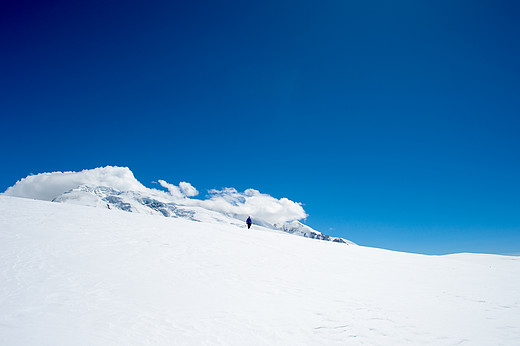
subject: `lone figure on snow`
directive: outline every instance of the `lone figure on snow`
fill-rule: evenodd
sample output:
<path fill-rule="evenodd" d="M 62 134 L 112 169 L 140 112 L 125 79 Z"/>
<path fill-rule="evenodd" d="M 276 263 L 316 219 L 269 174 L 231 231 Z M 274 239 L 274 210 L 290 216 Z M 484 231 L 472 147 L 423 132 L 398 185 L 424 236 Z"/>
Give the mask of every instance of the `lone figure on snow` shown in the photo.
<path fill-rule="evenodd" d="M 250 216 L 249 216 L 246 221 L 246 223 L 248 227 L 249 230 L 252 224 L 252 222 Z"/>

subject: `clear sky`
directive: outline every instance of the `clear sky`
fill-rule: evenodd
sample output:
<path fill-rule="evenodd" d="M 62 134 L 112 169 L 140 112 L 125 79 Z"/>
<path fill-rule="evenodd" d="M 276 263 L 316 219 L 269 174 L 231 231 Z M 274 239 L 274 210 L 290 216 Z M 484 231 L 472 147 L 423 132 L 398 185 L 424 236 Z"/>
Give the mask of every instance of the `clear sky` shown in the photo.
<path fill-rule="evenodd" d="M 161 178 L 171 182 L 188 181 L 200 191 L 221 187 L 250 188 L 303 203 L 309 216 L 305 223 L 327 234 L 344 237 L 362 245 L 432 254 L 457 252 L 520 253 L 520 7 L 515 1 L 143 1 L 74 1 L 4 2 L 0 17 L 0 112 L 2 133 L 0 137 L 0 191 L 31 173 L 85 169 L 108 165 L 128 166 L 145 186 Z"/>

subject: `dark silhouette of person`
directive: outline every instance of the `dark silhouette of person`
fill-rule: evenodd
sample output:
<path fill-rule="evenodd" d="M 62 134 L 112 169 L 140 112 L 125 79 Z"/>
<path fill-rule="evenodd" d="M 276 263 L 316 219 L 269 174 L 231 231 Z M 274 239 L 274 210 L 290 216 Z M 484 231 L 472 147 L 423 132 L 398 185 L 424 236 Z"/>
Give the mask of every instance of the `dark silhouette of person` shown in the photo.
<path fill-rule="evenodd" d="M 252 222 L 250 216 L 249 216 L 246 221 L 246 223 L 248 227 L 249 230 L 252 224 Z"/>

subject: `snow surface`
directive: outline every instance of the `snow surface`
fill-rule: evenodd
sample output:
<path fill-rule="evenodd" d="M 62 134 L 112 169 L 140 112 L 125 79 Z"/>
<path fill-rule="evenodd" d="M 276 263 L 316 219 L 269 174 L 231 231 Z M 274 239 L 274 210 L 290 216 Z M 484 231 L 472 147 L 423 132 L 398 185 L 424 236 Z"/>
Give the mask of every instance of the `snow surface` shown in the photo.
<path fill-rule="evenodd" d="M 259 227 L 249 230 L 242 226 L 210 221 L 204 222 L 26 199 L 0 196 L 0 345 L 353 345 L 458 345 L 520 345 L 520 258 L 494 255 L 461 254 L 446 256 L 425 256 L 309 239 Z"/>

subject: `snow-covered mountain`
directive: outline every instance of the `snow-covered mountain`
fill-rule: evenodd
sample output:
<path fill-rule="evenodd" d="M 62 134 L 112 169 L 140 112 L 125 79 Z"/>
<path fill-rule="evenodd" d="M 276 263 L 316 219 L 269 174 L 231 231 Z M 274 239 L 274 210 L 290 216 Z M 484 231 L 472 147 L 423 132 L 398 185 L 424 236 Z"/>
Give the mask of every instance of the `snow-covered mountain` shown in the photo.
<path fill-rule="evenodd" d="M 146 193 L 137 191 L 120 191 L 111 187 L 101 186 L 92 187 L 94 186 L 81 185 L 62 194 L 52 200 L 54 202 L 67 203 L 111 209 L 118 209 L 129 212 L 159 215 L 167 217 L 184 218 L 196 221 L 211 221 L 236 225 L 243 225 L 245 222 L 235 215 L 228 215 L 200 207 L 183 205 L 179 202 L 174 202 L 170 201 L 159 194 Z M 286 223 L 273 225 L 263 220 L 255 219 L 254 223 L 267 228 L 279 230 L 292 234 L 309 238 L 348 244 L 353 244 L 352 242 L 341 238 L 325 235 L 298 221 L 294 221 Z"/>
<path fill-rule="evenodd" d="M 80 172 L 64 172 L 44 173 L 22 179 L 6 191 L 6 195 L 39 199 L 62 203 L 67 203 L 109 209 L 118 209 L 128 212 L 157 215 L 176 218 L 183 218 L 196 221 L 215 222 L 233 225 L 243 225 L 247 216 L 251 216 L 255 225 L 277 230 L 309 238 L 348 244 L 355 244 L 342 238 L 327 236 L 296 220 L 306 216 L 301 205 L 283 198 L 279 200 L 251 189 L 241 193 L 229 188 L 219 191 L 212 190 L 210 199 L 204 200 L 191 198 L 199 192 L 190 184 L 182 182 L 177 186 L 159 181 L 168 191 L 147 188 L 136 179 L 131 171 L 125 167 L 112 167 L 108 166 Z"/>
<path fill-rule="evenodd" d="M 119 210 L 4 196 L 0 196 L 0 345 L 18 346 L 35 345 L 49 346 L 188 345 L 504 345 L 520 345 L 520 257 L 465 254 L 443 256 L 424 256 L 309 239 L 258 226 L 247 231 L 239 221 L 236 226 L 225 222 L 193 221 L 188 217 L 162 217 Z M 141 204 L 131 204 L 142 196 L 99 189 L 98 195 L 119 196 L 114 205 L 130 201 L 131 207 L 149 208 Z M 156 206 L 167 213 L 183 213 L 186 209 L 175 206 Z M 92 195 L 80 193 L 76 201 Z M 293 229 L 307 230 L 296 223 Z M 200 215 L 210 215 L 205 208 Z"/>
<path fill-rule="evenodd" d="M 310 227 L 305 225 L 298 221 L 294 221 L 280 225 L 275 225 L 276 228 L 281 230 L 285 232 L 301 236 L 308 238 L 343 243 L 353 244 L 353 243 L 344 239 L 336 237 L 332 237 L 321 233 L 315 230 Z"/>

